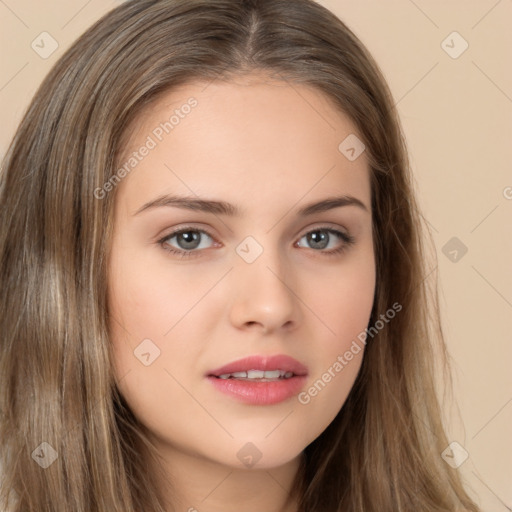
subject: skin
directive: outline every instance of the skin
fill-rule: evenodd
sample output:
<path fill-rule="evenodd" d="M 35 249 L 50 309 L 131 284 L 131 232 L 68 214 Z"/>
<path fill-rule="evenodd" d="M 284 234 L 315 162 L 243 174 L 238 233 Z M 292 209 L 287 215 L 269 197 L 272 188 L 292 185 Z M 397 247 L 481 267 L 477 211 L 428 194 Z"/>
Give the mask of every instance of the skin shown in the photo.
<path fill-rule="evenodd" d="M 131 128 L 121 163 L 142 146 L 154 129 L 192 96 L 199 102 L 160 142 L 156 145 L 116 187 L 114 231 L 109 259 L 109 306 L 112 313 L 111 331 L 115 369 L 119 389 L 138 419 L 148 428 L 165 468 L 169 510 L 214 512 L 296 511 L 296 499 L 287 495 L 304 449 L 325 430 L 341 409 L 361 366 L 363 349 L 306 405 L 294 397 L 275 405 L 247 405 L 216 390 L 204 376 L 209 371 L 250 354 L 288 354 L 308 367 L 306 391 L 345 353 L 369 321 L 375 289 L 375 275 L 369 170 L 365 152 L 351 162 L 337 148 L 349 134 L 358 134 L 354 124 L 317 89 L 255 74 L 232 80 L 187 84 L 174 89 L 145 110 Z M 243 210 L 243 216 L 236 217 L 164 206 L 134 212 L 164 193 L 228 201 Z M 311 202 L 342 195 L 354 196 L 366 205 L 367 210 L 350 205 L 300 218 L 295 211 Z M 329 231 L 322 247 L 304 235 L 326 226 L 351 234 L 356 241 L 341 254 L 325 254 L 346 243 Z M 144 339 L 150 339 L 160 350 L 160 356 L 146 367 L 133 353 Z M 253 263 L 246 262 L 235 249 L 249 235 L 264 249 Z M 190 249 L 190 240 L 177 236 L 158 242 L 176 228 L 207 229 L 213 237 L 198 233 L 197 249 Z M 236 454 L 249 441 L 261 452 L 261 459 L 249 469 Z M 196 257 L 182 258 L 167 251 L 165 247 L 193 251 Z"/>

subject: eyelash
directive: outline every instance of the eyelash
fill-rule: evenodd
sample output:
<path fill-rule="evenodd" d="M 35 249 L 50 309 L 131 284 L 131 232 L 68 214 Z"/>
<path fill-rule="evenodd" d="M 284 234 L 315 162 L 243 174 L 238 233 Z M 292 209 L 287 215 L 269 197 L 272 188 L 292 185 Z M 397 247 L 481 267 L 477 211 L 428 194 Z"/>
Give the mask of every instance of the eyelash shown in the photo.
<path fill-rule="evenodd" d="M 185 227 L 174 231 L 156 242 L 166 251 L 174 255 L 178 255 L 182 258 L 191 258 L 200 256 L 201 250 L 180 250 L 173 248 L 171 248 L 165 243 L 170 239 L 179 234 L 189 232 L 194 232 L 203 233 L 209 236 L 212 240 L 216 239 L 207 230 L 190 227 Z M 309 231 L 303 234 L 300 238 L 312 233 L 322 231 L 334 234 L 343 240 L 343 245 L 339 248 L 327 251 L 323 250 L 318 250 L 312 249 L 313 251 L 322 253 L 326 256 L 336 256 L 342 254 L 352 246 L 355 242 L 355 238 L 352 236 L 327 226 L 323 226 Z"/>

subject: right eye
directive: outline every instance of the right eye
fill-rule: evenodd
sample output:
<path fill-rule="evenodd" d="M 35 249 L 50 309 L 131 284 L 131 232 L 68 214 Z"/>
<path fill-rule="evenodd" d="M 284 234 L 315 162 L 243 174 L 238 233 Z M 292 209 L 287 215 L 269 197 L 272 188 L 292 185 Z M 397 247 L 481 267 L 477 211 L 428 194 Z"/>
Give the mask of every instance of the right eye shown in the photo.
<path fill-rule="evenodd" d="M 176 255 L 180 255 L 182 257 L 194 257 L 200 254 L 192 254 L 201 251 L 198 251 L 209 247 L 201 247 L 201 243 L 204 236 L 213 239 L 213 238 L 206 230 L 190 227 L 186 227 L 174 231 L 158 241 L 164 250 Z M 172 239 L 176 239 L 177 248 L 169 243 Z"/>

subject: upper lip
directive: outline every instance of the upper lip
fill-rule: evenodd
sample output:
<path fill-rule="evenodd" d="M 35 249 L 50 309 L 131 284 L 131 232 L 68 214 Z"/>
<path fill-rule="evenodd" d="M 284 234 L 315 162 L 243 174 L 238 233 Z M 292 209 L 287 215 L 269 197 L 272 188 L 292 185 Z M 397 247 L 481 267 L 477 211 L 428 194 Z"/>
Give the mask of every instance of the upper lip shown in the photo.
<path fill-rule="evenodd" d="M 250 370 L 270 371 L 275 370 L 281 370 L 287 372 L 291 372 L 298 376 L 308 375 L 307 367 L 288 355 L 274 355 L 270 356 L 260 355 L 253 355 L 232 362 L 228 364 L 208 372 L 208 376 L 217 376 L 238 372 L 246 372 Z"/>

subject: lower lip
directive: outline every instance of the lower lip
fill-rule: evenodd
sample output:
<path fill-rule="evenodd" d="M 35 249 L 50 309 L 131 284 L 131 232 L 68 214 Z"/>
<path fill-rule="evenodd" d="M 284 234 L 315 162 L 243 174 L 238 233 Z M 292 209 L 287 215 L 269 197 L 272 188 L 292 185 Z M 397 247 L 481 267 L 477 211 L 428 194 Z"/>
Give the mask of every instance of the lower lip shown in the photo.
<path fill-rule="evenodd" d="M 208 380 L 214 385 L 216 389 L 245 403 L 255 405 L 269 405 L 278 403 L 286 400 L 299 393 L 306 381 L 307 376 L 296 376 L 286 379 L 282 379 L 274 381 L 253 381 L 233 379 L 222 379 L 208 375 Z"/>

